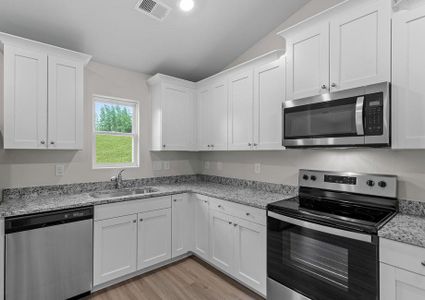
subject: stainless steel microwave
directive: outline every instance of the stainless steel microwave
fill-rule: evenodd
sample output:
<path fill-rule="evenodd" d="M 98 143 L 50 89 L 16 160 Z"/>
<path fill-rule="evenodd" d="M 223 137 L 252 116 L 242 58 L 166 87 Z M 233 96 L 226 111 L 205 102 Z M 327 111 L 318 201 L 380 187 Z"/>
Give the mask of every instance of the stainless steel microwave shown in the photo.
<path fill-rule="evenodd" d="M 283 145 L 289 148 L 334 147 L 359 147 L 363 146 L 376 147 L 389 147 L 391 143 L 390 128 L 390 83 L 386 82 L 354 89 L 286 102 L 283 105 Z"/>

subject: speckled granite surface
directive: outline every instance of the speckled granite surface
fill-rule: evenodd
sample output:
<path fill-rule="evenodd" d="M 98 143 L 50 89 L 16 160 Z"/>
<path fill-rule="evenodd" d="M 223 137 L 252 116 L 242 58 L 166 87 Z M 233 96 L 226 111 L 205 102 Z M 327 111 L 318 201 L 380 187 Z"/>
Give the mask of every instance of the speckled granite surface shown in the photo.
<path fill-rule="evenodd" d="M 412 201 L 406 200 L 401 200 L 399 208 L 400 212 L 383 227 L 378 233 L 380 237 L 413 245 L 423 247 L 425 248 L 425 202 Z"/>
<path fill-rule="evenodd" d="M 0 216 L 6 217 L 40 212 L 52 210 L 62 209 L 104 204 L 108 203 L 163 196 L 181 193 L 192 192 L 263 209 L 271 202 L 292 198 L 296 192 L 296 188 L 292 187 L 285 188 L 281 187 L 280 192 L 270 192 L 266 189 L 252 188 L 253 185 L 246 185 L 251 187 L 238 186 L 238 184 L 232 185 L 231 181 L 227 184 L 222 184 L 206 181 L 206 178 L 194 178 L 190 176 L 185 178 L 169 178 L 165 180 L 156 179 L 156 181 L 125 181 L 125 187 L 147 186 L 148 185 L 158 189 L 158 192 L 148 195 L 144 195 L 109 198 L 94 198 L 90 196 L 90 192 L 113 188 L 109 183 L 84 184 L 79 187 L 75 185 L 46 187 L 6 190 L 5 196 L 3 201 L 0 205 Z"/>

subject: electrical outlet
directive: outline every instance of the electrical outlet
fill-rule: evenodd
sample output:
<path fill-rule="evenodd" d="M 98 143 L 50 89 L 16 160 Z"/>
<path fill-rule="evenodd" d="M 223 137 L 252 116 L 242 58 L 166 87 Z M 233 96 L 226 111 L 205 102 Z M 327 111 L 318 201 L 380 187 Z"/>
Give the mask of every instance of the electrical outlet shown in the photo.
<path fill-rule="evenodd" d="M 63 176 L 65 172 L 65 166 L 62 164 L 59 164 L 55 165 L 55 175 L 58 176 Z"/>
<path fill-rule="evenodd" d="M 162 162 L 160 161 L 153 161 L 152 164 L 153 171 L 158 171 L 162 170 Z"/>
<path fill-rule="evenodd" d="M 221 171 L 223 168 L 223 163 L 221 162 L 217 162 L 217 170 Z"/>
<path fill-rule="evenodd" d="M 163 169 L 166 170 L 170 170 L 170 162 L 168 161 L 164 161 L 163 164 Z"/>
<path fill-rule="evenodd" d="M 261 172 L 261 165 L 260 163 L 256 163 L 254 166 L 254 170 L 256 174 L 262 173 Z"/>
<path fill-rule="evenodd" d="M 210 162 L 209 161 L 205 161 L 204 164 L 204 169 L 206 169 L 206 170 L 210 168 Z"/>

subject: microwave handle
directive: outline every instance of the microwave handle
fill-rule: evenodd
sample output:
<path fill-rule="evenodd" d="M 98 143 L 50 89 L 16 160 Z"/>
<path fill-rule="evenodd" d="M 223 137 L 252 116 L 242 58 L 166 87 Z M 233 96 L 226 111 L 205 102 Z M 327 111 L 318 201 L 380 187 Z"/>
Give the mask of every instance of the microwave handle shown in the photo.
<path fill-rule="evenodd" d="M 357 135 L 360 135 L 358 136 L 364 135 L 363 113 L 364 109 L 364 96 L 362 96 L 357 98 L 356 103 L 355 118 Z"/>

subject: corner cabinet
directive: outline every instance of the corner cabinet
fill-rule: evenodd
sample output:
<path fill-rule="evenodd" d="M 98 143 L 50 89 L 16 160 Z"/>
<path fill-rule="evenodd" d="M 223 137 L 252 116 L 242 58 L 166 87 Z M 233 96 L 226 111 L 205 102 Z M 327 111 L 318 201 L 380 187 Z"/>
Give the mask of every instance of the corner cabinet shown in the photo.
<path fill-rule="evenodd" d="M 395 149 L 425 149 L 425 86 L 423 80 L 425 76 L 425 42 L 422 35 L 425 31 L 425 6 L 420 7 L 404 10 L 397 12 L 393 15 L 393 44 L 392 67 L 393 65 L 392 80 L 392 147 Z"/>
<path fill-rule="evenodd" d="M 286 100 L 292 100 L 369 85 L 382 82 L 390 81 L 391 29 L 391 2 L 384 0 L 363 0 L 359 1 L 347 1 L 308 20 L 279 33 L 287 42 L 287 57 Z"/>
<path fill-rule="evenodd" d="M 381 299 L 390 300 L 421 300 L 425 299 L 425 248 L 410 245 L 385 239 L 381 239 L 380 244 L 380 295 Z"/>
<path fill-rule="evenodd" d="M 196 95 L 194 83 L 160 74 L 158 74 L 148 80 L 150 87 L 152 103 L 152 151 L 196 151 L 196 104 L 195 99 Z"/>
<path fill-rule="evenodd" d="M 84 85 L 84 67 L 91 58 L 87 55 L 27 40 L 1 33 L 0 40 L 3 46 L 4 70 L 4 125 L 4 149 L 39 149 L 78 150 L 83 148 L 83 125 Z"/>

